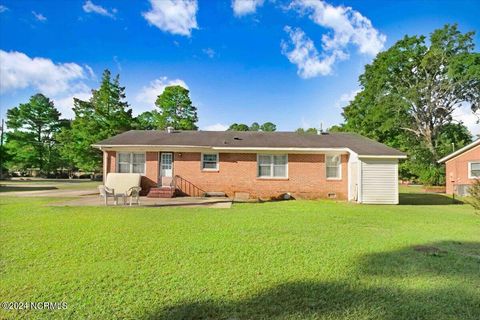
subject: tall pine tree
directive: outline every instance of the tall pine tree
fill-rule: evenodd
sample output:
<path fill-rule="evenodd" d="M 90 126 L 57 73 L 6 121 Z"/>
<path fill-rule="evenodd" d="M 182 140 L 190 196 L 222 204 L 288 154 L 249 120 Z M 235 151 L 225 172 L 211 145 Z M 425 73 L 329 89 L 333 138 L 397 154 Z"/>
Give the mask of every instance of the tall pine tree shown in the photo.
<path fill-rule="evenodd" d="M 166 87 L 163 93 L 159 95 L 155 103 L 159 110 L 155 115 L 158 129 L 164 129 L 168 127 L 172 127 L 179 130 L 197 130 L 198 128 L 196 124 L 198 122 L 197 109 L 193 104 L 189 96 L 189 90 L 177 85 L 175 86 L 170 86 Z"/>
<path fill-rule="evenodd" d="M 64 125 L 65 121 L 60 119 L 61 114 L 55 107 L 52 101 L 42 94 L 37 94 L 31 97 L 29 101 L 7 111 L 7 124 L 9 131 L 6 135 L 6 148 L 9 158 L 7 165 L 10 169 L 24 170 L 30 168 L 36 168 L 40 169 L 41 173 L 46 174 L 56 170 L 60 165 L 57 146 L 56 147 L 55 135 Z"/>
<path fill-rule="evenodd" d="M 100 151 L 90 146 L 99 141 L 110 137 L 130 129 L 133 123 L 132 112 L 128 104 L 125 100 L 125 88 L 120 85 L 119 74 L 112 80 L 110 70 L 105 70 L 103 73 L 100 88 L 96 90 L 92 90 L 92 97 L 87 101 L 85 101 L 75 98 L 73 110 L 75 114 L 75 118 L 71 124 L 71 129 L 63 130 L 59 136 L 62 145 L 61 150 L 62 156 L 70 161 L 80 170 L 94 172 L 100 172 L 102 167 L 102 155 Z"/>

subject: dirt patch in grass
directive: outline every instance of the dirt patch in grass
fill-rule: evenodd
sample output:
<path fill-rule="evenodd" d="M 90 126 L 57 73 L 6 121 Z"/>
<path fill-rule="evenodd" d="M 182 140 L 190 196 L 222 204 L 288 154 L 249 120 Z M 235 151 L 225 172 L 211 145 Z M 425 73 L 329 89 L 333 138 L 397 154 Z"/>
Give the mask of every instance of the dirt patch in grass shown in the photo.
<path fill-rule="evenodd" d="M 417 245 L 418 246 L 414 246 L 413 249 L 418 252 L 424 253 L 429 255 L 433 255 L 437 256 L 442 255 L 447 253 L 447 251 L 433 246 Z"/>

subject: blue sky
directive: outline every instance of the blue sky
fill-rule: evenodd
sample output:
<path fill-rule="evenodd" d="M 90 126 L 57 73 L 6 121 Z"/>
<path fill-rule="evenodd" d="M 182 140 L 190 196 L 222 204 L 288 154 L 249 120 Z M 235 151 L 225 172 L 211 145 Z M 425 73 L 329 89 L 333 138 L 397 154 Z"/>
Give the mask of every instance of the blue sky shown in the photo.
<path fill-rule="evenodd" d="M 426 34 L 448 23 L 458 23 L 461 31 L 480 30 L 480 1 L 325 1 L 315 0 L 271 1 L 267 0 L 207 1 L 140 0 L 136 1 L 14 1 L 0 0 L 0 105 L 2 117 L 7 109 L 27 100 L 34 93 L 43 92 L 53 99 L 65 117 L 71 117 L 72 96 L 87 99 L 91 88 L 96 88 L 103 69 L 108 68 L 114 73 L 120 73 L 122 84 L 126 86 L 127 99 L 135 113 L 152 109 L 155 98 L 167 84 L 181 84 L 189 88 L 193 102 L 198 107 L 200 129 L 221 129 L 234 122 L 245 123 L 272 121 L 282 130 L 294 130 L 299 127 L 328 126 L 342 122 L 341 109 L 358 89 L 358 77 L 377 52 L 387 48 L 406 34 Z M 474 117 L 465 109 L 457 113 L 457 119 L 465 122 L 475 134 L 480 132 Z M 480 37 L 477 33 L 475 41 L 479 50 Z"/>

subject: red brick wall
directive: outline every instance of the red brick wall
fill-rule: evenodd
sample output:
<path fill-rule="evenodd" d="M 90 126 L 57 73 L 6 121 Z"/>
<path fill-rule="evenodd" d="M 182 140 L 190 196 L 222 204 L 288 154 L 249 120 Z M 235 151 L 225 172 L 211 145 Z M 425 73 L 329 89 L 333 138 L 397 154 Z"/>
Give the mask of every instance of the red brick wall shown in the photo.
<path fill-rule="evenodd" d="M 454 184 L 472 184 L 473 180 L 468 178 L 468 162 L 473 161 L 480 161 L 480 146 L 477 146 L 446 162 L 446 190 L 447 194 L 452 194 L 454 190 Z"/>
<path fill-rule="evenodd" d="M 201 171 L 201 153 L 174 153 L 174 174 L 179 175 L 205 191 L 216 191 L 225 192 L 228 196 L 232 196 L 237 192 L 247 192 L 252 197 L 268 198 L 275 197 L 287 192 L 291 193 L 295 198 L 327 198 L 329 193 L 335 193 L 337 199 L 347 199 L 348 193 L 347 177 L 348 177 L 347 167 L 348 155 L 342 156 L 342 180 L 326 180 L 325 173 L 325 156 L 309 154 L 288 154 L 288 179 L 263 179 L 257 177 L 257 154 L 219 153 L 219 171 Z"/>
<path fill-rule="evenodd" d="M 104 173 L 103 180 L 104 182 L 106 178 L 106 174 L 110 172 L 115 172 L 116 170 L 116 152 L 114 151 L 104 151 L 104 157 L 103 159 L 104 163 L 103 162 L 104 169 Z"/>
<path fill-rule="evenodd" d="M 152 187 L 156 187 L 158 182 L 159 170 L 159 152 L 146 152 L 146 167 L 145 165 L 146 170 L 145 174 L 142 178 L 141 186 L 144 191 L 144 193 L 148 193 L 148 190 Z"/>
<path fill-rule="evenodd" d="M 271 198 L 289 192 L 296 198 L 328 198 L 329 193 L 334 193 L 337 199 L 347 200 L 348 194 L 348 155 L 342 155 L 342 180 L 326 180 L 325 155 L 321 154 L 288 154 L 288 179 L 263 179 L 257 177 L 257 155 L 245 153 L 219 153 L 219 171 L 201 171 L 201 153 L 181 152 L 183 153 L 174 152 L 174 175 L 178 175 L 205 191 L 215 191 L 224 192 L 233 197 L 236 192 L 248 192 L 252 198 Z M 158 169 L 159 152 L 146 152 L 146 173 L 142 181 L 142 187 L 146 192 L 150 187 L 158 185 Z M 111 165 L 108 172 L 115 172 L 115 152 L 108 152 Z"/>

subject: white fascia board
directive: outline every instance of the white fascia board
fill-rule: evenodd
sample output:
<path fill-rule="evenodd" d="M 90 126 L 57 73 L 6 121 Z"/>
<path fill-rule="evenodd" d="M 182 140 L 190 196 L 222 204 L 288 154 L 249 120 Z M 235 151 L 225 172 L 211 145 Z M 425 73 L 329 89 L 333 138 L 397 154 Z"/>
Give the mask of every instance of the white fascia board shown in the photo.
<path fill-rule="evenodd" d="M 213 147 L 211 149 L 226 152 L 254 152 L 252 153 L 261 152 L 280 152 L 287 153 L 291 152 L 302 153 L 332 153 L 336 154 L 341 153 L 346 154 L 351 152 L 351 150 L 347 148 L 299 148 L 295 147 L 291 148 L 284 148 L 262 147 L 233 147 L 235 148 L 229 147 Z"/>
<path fill-rule="evenodd" d="M 359 158 L 362 159 L 406 159 L 407 157 L 407 155 L 359 155 Z"/>
<path fill-rule="evenodd" d="M 164 150 L 173 151 L 177 151 L 181 152 L 190 151 L 202 152 L 204 150 L 213 150 L 212 147 L 204 146 L 194 146 L 172 145 L 91 145 L 91 146 L 99 149 L 105 151 L 111 150 L 112 151 L 166 151 Z"/>
<path fill-rule="evenodd" d="M 164 150 L 184 152 L 190 151 L 201 152 L 204 150 L 212 150 L 220 152 L 242 153 L 243 152 L 259 153 L 264 152 L 302 153 L 349 154 L 355 154 L 355 152 L 348 148 L 300 148 L 296 147 L 288 148 L 260 147 L 223 147 L 201 146 L 169 145 L 98 145 L 94 144 L 91 146 L 103 150 L 138 151 L 136 150 L 145 151 L 160 151 Z M 408 157 L 405 155 L 394 156 L 376 155 L 358 155 L 359 158 L 372 158 L 385 159 L 389 158 L 394 159 L 403 159 Z"/>
<path fill-rule="evenodd" d="M 284 148 L 256 147 L 222 147 L 200 146 L 159 145 L 93 145 L 91 146 L 103 150 L 137 150 L 160 151 L 164 150 L 177 151 L 193 151 L 198 152 L 204 150 L 238 153 L 247 152 L 255 153 L 260 152 L 281 152 L 286 153 L 290 152 L 307 153 L 341 153 L 346 154 L 352 152 L 350 149 L 346 148 Z"/>
<path fill-rule="evenodd" d="M 438 163 L 442 163 L 447 161 L 455 157 L 472 148 L 478 146 L 476 145 L 480 145 L 480 139 L 478 139 L 473 142 L 454 152 L 444 157 L 437 161 Z"/>

